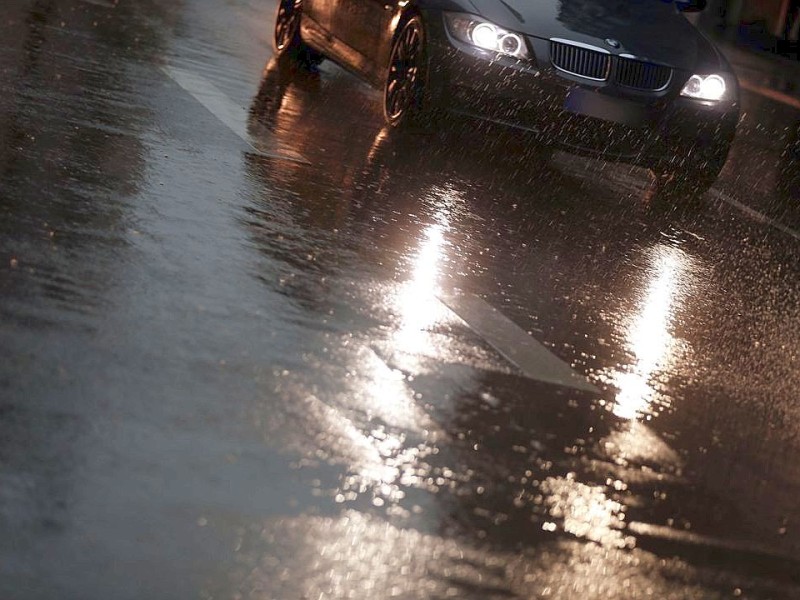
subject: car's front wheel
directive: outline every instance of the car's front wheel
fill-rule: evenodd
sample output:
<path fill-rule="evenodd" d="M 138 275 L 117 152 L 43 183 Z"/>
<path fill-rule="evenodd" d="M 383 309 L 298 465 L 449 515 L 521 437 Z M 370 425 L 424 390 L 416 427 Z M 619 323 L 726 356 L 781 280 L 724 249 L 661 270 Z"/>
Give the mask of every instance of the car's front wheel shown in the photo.
<path fill-rule="evenodd" d="M 302 0 L 280 0 L 275 21 L 273 43 L 276 56 L 280 57 L 289 56 L 309 66 L 317 65 L 323 60 L 324 56 L 306 44 L 301 37 L 300 28 L 302 13 Z"/>
<path fill-rule="evenodd" d="M 425 117 L 429 116 L 425 106 L 425 85 L 427 73 L 427 58 L 424 26 L 419 16 L 412 16 L 401 27 L 393 42 L 384 90 L 383 104 L 385 120 L 390 126 L 398 128 L 414 124 L 419 125 Z"/>
<path fill-rule="evenodd" d="M 724 164 L 707 163 L 702 169 L 676 167 L 669 165 L 660 165 L 652 169 L 656 179 L 655 185 L 657 194 L 665 199 L 673 199 L 677 200 L 686 199 L 693 200 L 701 197 L 715 184 Z"/>
<path fill-rule="evenodd" d="M 655 185 L 656 195 L 660 198 L 672 201 L 691 201 L 700 199 L 716 182 L 725 164 L 732 139 L 732 135 L 702 146 L 697 145 L 679 150 L 674 150 L 672 160 L 659 160 L 651 168 L 656 180 Z"/>

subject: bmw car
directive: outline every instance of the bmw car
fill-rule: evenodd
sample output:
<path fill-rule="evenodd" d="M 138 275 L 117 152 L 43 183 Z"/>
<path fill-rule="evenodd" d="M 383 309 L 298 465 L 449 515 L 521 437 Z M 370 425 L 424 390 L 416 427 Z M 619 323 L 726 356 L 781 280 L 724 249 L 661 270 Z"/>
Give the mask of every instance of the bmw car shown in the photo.
<path fill-rule="evenodd" d="M 433 116 L 447 114 L 466 123 L 484 120 L 531 134 L 537 143 L 603 159 L 635 164 L 653 171 L 660 191 L 701 194 L 715 182 L 726 161 L 739 117 L 739 82 L 723 55 L 686 17 L 686 13 L 703 10 L 706 0 L 403 0 L 280 0 L 274 32 L 275 53 L 315 65 L 327 57 L 381 89 L 384 118 L 393 128 L 406 128 L 436 121 Z"/>

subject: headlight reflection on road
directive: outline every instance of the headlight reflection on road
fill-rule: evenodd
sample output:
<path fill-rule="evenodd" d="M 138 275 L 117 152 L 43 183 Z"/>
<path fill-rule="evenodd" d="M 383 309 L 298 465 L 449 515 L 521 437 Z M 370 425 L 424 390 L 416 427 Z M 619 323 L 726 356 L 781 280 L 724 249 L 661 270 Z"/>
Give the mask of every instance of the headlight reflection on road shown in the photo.
<path fill-rule="evenodd" d="M 445 315 L 446 311 L 437 298 L 436 294 L 439 290 L 438 281 L 443 251 L 445 225 L 437 223 L 427 228 L 424 239 L 414 263 L 412 278 L 404 284 L 397 298 L 396 306 L 400 320 L 400 326 L 393 340 L 397 349 L 403 352 L 414 353 L 423 349 L 428 328 Z"/>
<path fill-rule="evenodd" d="M 656 396 L 653 378 L 665 370 L 675 359 L 681 343 L 674 337 L 672 328 L 675 314 L 683 303 L 692 277 L 691 260 L 681 249 L 665 245 L 659 245 L 653 249 L 651 260 L 652 279 L 643 297 L 638 314 L 629 328 L 627 335 L 627 346 L 636 359 L 629 371 L 617 373 L 612 379 L 619 391 L 613 413 L 622 418 L 633 419 L 652 411 Z"/>
<path fill-rule="evenodd" d="M 436 427 L 427 416 L 414 402 L 413 393 L 406 384 L 401 373 L 388 367 L 381 359 L 370 350 L 366 350 L 358 368 L 364 377 L 354 381 L 353 395 L 361 398 L 369 419 L 375 418 L 384 425 L 370 427 L 365 423 L 350 427 L 348 439 L 342 441 L 347 447 L 344 454 L 347 458 L 350 474 L 343 479 L 335 497 L 336 502 L 354 501 L 360 494 L 371 493 L 375 506 L 394 503 L 404 497 L 402 487 L 418 485 L 428 474 L 429 469 L 424 460 L 432 451 L 432 445 L 437 439 Z M 426 443 L 409 444 L 408 435 L 416 438 L 425 437 Z"/>
<path fill-rule="evenodd" d="M 421 358 L 433 351 L 437 351 L 436 342 L 430 330 L 437 325 L 444 325 L 454 320 L 454 315 L 439 301 L 441 267 L 447 258 L 445 233 L 450 225 L 445 208 L 436 211 L 434 222 L 423 231 L 421 243 L 411 264 L 411 277 L 402 284 L 393 302 L 393 309 L 398 318 L 398 327 L 391 340 L 392 350 L 404 354 L 406 359 L 417 357 Z M 414 359 L 413 364 L 406 364 L 407 368 L 420 366 L 419 361 Z"/>
<path fill-rule="evenodd" d="M 607 547 L 622 548 L 630 548 L 635 546 L 635 541 L 632 537 L 624 535 L 625 509 L 621 504 L 610 499 L 602 486 L 590 486 L 576 481 L 575 476 L 571 474 L 565 477 L 547 478 L 542 484 L 541 489 L 545 493 L 549 516 L 561 522 L 563 530 L 579 538 L 590 540 Z M 555 531 L 558 527 L 556 523 L 547 521 L 543 525 L 544 531 Z"/>
<path fill-rule="evenodd" d="M 346 443 L 350 473 L 342 482 L 335 496 L 337 502 L 352 501 L 362 494 L 371 493 L 376 506 L 389 505 L 389 511 L 404 496 L 403 487 L 425 487 L 431 473 L 425 459 L 434 450 L 438 429 L 415 402 L 412 389 L 405 380 L 403 372 L 417 373 L 424 368 L 423 359 L 439 352 L 432 327 L 452 322 L 455 317 L 437 298 L 442 264 L 446 257 L 447 206 L 437 207 L 431 222 L 421 233 L 419 246 L 410 254 L 409 277 L 390 294 L 387 307 L 396 318 L 394 331 L 387 338 L 388 346 L 377 354 L 371 348 L 363 350 L 357 363 L 350 371 L 354 375 L 352 399 L 358 399 L 370 420 L 376 416 L 385 426 L 369 430 L 353 427 Z M 385 363 L 384 352 L 388 354 L 403 371 Z"/>

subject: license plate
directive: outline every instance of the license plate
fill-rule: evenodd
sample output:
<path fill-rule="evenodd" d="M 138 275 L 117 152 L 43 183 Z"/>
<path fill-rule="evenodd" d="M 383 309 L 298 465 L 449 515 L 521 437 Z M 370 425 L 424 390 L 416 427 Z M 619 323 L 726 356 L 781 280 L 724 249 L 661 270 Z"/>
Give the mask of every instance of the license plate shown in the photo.
<path fill-rule="evenodd" d="M 641 127 L 646 125 L 648 121 L 648 112 L 644 106 L 624 99 L 615 98 L 581 88 L 576 88 L 569 91 L 565 99 L 564 107 L 567 111 L 577 114 L 622 124 L 632 127 Z"/>

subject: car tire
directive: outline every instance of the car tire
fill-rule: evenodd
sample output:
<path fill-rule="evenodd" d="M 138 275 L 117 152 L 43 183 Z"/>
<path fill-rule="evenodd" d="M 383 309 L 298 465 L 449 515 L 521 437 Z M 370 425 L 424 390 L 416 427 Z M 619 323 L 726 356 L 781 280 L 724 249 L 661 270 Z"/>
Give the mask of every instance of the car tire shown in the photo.
<path fill-rule="evenodd" d="M 418 128 L 427 124 L 430 120 L 431 114 L 426 105 L 426 95 L 425 84 L 427 80 L 427 50 L 424 25 L 420 17 L 415 14 L 403 23 L 392 44 L 383 95 L 383 110 L 386 123 L 393 128 L 400 129 Z"/>
<path fill-rule="evenodd" d="M 707 149 L 700 157 L 697 153 L 688 152 L 682 155 L 688 157 L 678 162 L 659 161 L 650 169 L 655 177 L 655 192 L 656 198 L 670 201 L 691 203 L 700 200 L 717 180 L 726 162 L 730 144 L 727 140 Z"/>
<path fill-rule="evenodd" d="M 279 0 L 278 10 L 276 15 L 273 39 L 273 46 L 276 57 L 281 58 L 285 56 L 290 57 L 307 66 L 314 67 L 320 64 L 324 59 L 324 55 L 307 45 L 301 38 L 300 27 L 302 16 L 302 0 Z"/>
<path fill-rule="evenodd" d="M 717 179 L 722 167 L 711 167 L 704 171 L 699 170 L 688 172 L 679 168 L 659 167 L 652 169 L 656 179 L 655 190 L 659 197 L 672 200 L 696 200 L 703 196 L 713 185 Z"/>

